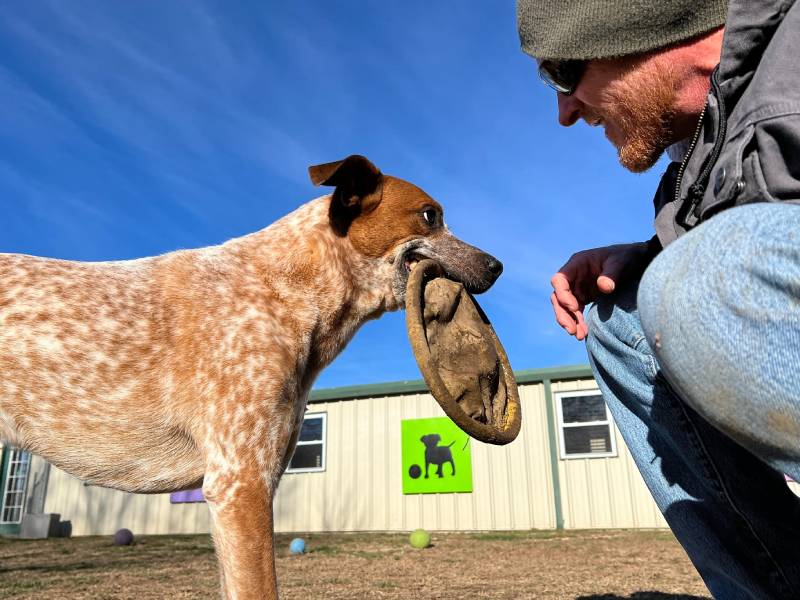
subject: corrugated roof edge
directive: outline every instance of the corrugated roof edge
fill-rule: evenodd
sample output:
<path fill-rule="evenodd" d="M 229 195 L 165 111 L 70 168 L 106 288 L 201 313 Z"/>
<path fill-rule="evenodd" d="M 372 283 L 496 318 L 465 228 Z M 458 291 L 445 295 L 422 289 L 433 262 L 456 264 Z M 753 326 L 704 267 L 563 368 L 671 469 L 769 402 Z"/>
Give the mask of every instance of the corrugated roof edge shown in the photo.
<path fill-rule="evenodd" d="M 427 393 L 428 389 L 424 380 L 415 380 L 399 381 L 382 383 L 319 389 L 311 390 L 309 402 L 319 402 L 345 400 L 373 397 L 379 397 L 417 393 Z M 566 380 L 591 377 L 593 376 L 590 366 L 583 364 L 537 369 L 514 371 L 518 385 L 542 382 L 546 380 Z"/>

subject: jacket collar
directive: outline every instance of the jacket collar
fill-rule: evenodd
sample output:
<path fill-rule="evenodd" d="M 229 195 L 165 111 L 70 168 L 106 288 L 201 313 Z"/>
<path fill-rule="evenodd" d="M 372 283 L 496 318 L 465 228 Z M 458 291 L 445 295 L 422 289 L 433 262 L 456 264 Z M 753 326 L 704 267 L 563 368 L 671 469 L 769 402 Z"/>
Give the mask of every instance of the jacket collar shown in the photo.
<path fill-rule="evenodd" d="M 722 46 L 719 72 L 718 76 L 723 97 L 728 110 L 735 104 L 748 85 L 760 61 L 764 51 L 782 20 L 785 13 L 791 8 L 795 0 L 730 0 Z"/>

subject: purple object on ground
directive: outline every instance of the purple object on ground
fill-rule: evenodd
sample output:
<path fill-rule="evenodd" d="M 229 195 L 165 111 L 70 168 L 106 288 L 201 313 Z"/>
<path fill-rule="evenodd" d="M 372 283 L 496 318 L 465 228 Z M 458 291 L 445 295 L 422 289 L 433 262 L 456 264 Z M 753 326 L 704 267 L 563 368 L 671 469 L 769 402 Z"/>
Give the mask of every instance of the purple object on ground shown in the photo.
<path fill-rule="evenodd" d="M 125 528 L 121 528 L 113 535 L 114 544 L 118 546 L 125 546 L 133 544 L 134 538 L 133 533 L 129 530 Z"/>
<path fill-rule="evenodd" d="M 197 489 L 175 492 L 170 494 L 170 503 L 176 503 L 205 502 L 201 487 Z"/>

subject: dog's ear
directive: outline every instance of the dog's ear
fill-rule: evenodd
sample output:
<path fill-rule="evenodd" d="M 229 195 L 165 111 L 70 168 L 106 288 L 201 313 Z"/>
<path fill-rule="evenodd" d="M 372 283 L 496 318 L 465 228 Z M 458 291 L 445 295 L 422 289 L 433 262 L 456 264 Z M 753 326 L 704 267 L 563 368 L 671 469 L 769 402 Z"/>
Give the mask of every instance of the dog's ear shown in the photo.
<path fill-rule="evenodd" d="M 314 185 L 336 186 L 334 197 L 345 207 L 350 208 L 360 204 L 365 197 L 376 191 L 380 182 L 382 175 L 379 169 L 365 157 L 360 155 L 351 155 L 342 160 L 309 167 L 309 176 Z"/>

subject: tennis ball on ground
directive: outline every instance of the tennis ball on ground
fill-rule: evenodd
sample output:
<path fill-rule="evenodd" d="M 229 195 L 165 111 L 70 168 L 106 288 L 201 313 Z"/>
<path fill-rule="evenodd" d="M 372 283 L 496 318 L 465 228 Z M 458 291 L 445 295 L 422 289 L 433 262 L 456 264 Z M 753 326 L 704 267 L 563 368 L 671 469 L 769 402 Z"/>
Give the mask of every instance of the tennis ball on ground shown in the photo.
<path fill-rule="evenodd" d="M 412 547 L 421 549 L 429 547 L 431 544 L 431 538 L 430 534 L 423 529 L 416 529 L 410 534 L 409 541 Z"/>

